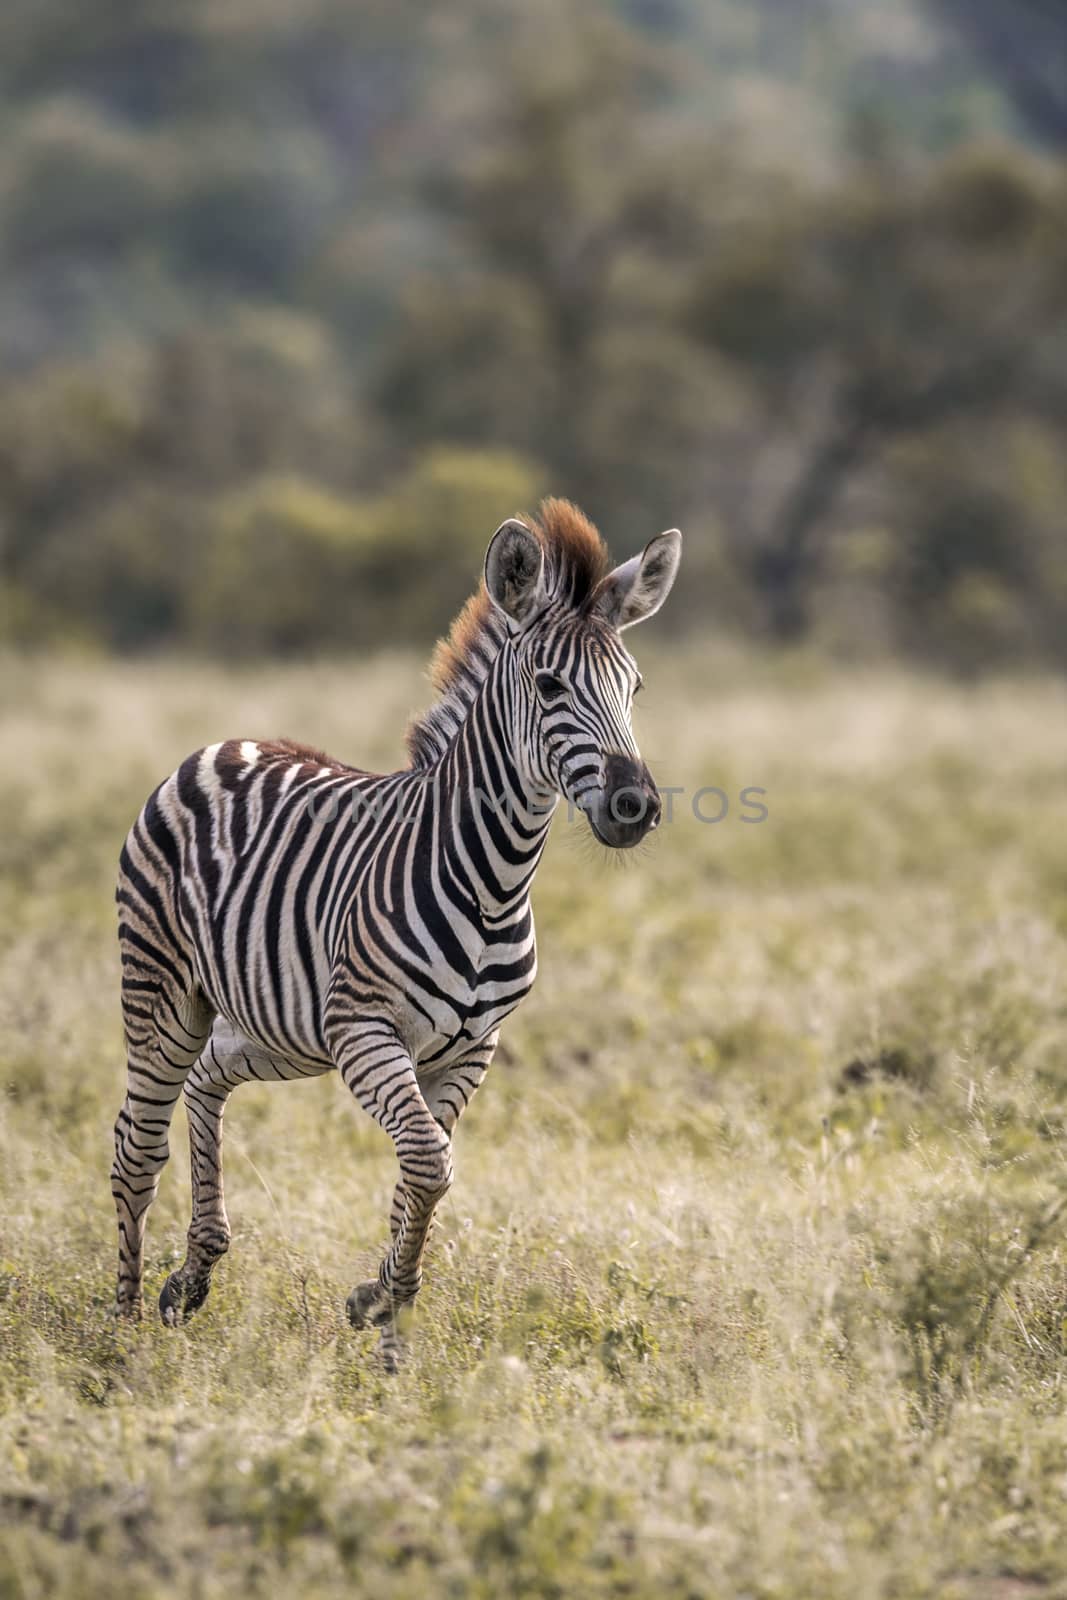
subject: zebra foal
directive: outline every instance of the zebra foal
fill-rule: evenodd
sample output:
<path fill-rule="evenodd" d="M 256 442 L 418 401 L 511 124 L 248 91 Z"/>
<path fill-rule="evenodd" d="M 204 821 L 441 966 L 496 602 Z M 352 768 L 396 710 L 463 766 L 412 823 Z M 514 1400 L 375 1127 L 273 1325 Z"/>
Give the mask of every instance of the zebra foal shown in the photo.
<path fill-rule="evenodd" d="M 452 1130 L 488 1069 L 502 1022 L 532 986 L 537 965 L 530 888 L 560 797 L 581 808 L 596 838 L 615 849 L 636 844 L 659 822 L 660 798 L 634 741 L 630 711 L 641 680 L 619 634 L 659 609 L 674 581 L 682 543 L 676 529 L 658 536 L 635 558 L 612 570 L 597 530 L 567 501 L 546 501 L 535 519 L 504 522 L 489 544 L 482 584 L 438 647 L 431 670 L 437 701 L 408 731 L 409 767 L 395 774 L 372 775 L 290 742 L 226 741 L 192 754 L 147 800 L 122 850 L 117 892 L 128 1081 L 116 1126 L 112 1181 L 119 1235 L 117 1306 L 121 1316 L 141 1315 L 145 1221 L 168 1153 L 168 1129 L 176 1100 L 185 1093 L 192 1157 L 192 1214 L 185 1261 L 167 1280 L 159 1301 L 164 1322 L 176 1323 L 202 1305 L 231 1236 L 223 1196 L 221 1137 L 226 1098 L 243 1081 L 294 1079 L 336 1070 L 357 1100 L 393 1138 L 400 1169 L 390 1215 L 391 1240 L 374 1281 L 356 1286 L 346 1304 L 353 1326 L 378 1326 L 388 1364 L 396 1360 L 395 1312 L 419 1292 L 425 1243 L 435 1208 L 452 1183 Z"/>

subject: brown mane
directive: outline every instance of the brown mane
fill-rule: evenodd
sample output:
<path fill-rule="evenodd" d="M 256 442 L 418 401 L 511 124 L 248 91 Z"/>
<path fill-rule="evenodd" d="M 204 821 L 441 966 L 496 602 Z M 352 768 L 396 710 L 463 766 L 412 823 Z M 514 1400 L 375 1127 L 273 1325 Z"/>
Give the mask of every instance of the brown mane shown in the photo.
<path fill-rule="evenodd" d="M 429 711 L 409 724 L 407 744 L 413 767 L 428 766 L 445 752 L 460 726 L 506 637 L 504 622 L 491 601 L 483 581 L 455 619 L 447 636 L 438 641 L 429 666 L 429 679 L 438 699 Z M 553 498 L 542 501 L 536 516 L 519 518 L 536 536 L 544 549 L 549 590 L 580 613 L 591 599 L 600 581 L 610 569 L 610 556 L 596 527 L 569 501 Z"/>

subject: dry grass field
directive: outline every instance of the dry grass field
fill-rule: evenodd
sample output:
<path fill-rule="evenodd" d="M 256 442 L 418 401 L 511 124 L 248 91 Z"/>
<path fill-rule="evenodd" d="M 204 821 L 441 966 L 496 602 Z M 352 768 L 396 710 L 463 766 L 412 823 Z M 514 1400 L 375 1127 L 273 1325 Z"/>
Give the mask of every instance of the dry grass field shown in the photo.
<path fill-rule="evenodd" d="M 184 1329 L 114 1327 L 110 1135 L 123 1084 L 112 886 L 122 835 L 148 790 L 189 750 L 212 737 L 291 733 L 365 765 L 397 765 L 404 718 L 424 696 L 417 663 L 404 659 L 233 674 L 189 665 L 6 664 L 2 675 L 3 811 L 0 827 L 0 1595 L 5 1600 L 252 1596 L 579 1600 L 597 1596 L 1012 1600 L 1067 1595 L 1067 832 L 1067 686 L 1050 680 L 957 687 L 896 672 L 839 675 L 800 660 L 771 668 L 723 656 L 656 657 L 637 647 L 647 683 L 636 729 L 659 779 L 686 788 L 671 823 L 632 859 L 607 858 L 561 816 L 536 888 L 542 974 L 457 1137 L 457 1184 L 442 1209 L 404 1372 L 390 1379 L 344 1319 L 345 1294 L 377 1264 L 394 1170 L 390 1145 L 333 1080 L 238 1091 L 228 1114 L 228 1192 L 235 1239 L 208 1306 Z M 190 1196 L 182 1110 L 149 1234 L 149 1294 L 181 1257 Z M 714 784 L 733 802 L 719 825 L 696 822 L 688 797 Z M 746 785 L 766 789 L 767 820 L 743 824 L 735 799 Z"/>

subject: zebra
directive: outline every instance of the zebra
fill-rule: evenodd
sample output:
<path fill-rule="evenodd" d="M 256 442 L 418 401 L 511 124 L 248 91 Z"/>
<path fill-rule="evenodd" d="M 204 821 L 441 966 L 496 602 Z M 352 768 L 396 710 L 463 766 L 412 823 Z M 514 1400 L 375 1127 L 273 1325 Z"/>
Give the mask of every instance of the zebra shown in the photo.
<path fill-rule="evenodd" d="M 631 710 L 642 679 L 619 635 L 660 608 L 677 574 L 682 535 L 669 529 L 614 571 L 598 530 L 567 500 L 546 500 L 535 516 L 505 520 L 488 545 L 481 584 L 437 647 L 429 673 L 437 699 L 407 730 L 408 767 L 388 775 L 371 774 L 291 741 L 228 740 L 191 754 L 150 796 L 124 842 L 117 891 L 128 1090 L 116 1122 L 111 1184 L 119 1228 L 117 1312 L 142 1317 L 145 1222 L 169 1153 L 168 1129 L 178 1096 L 184 1094 L 191 1150 L 192 1214 L 184 1262 L 164 1283 L 158 1306 L 165 1324 L 177 1325 L 203 1305 L 231 1235 L 223 1194 L 221 1135 L 226 1099 L 241 1083 L 305 1078 L 333 1070 L 392 1139 L 399 1167 L 389 1218 L 390 1240 L 375 1279 L 354 1287 L 346 1308 L 352 1326 L 378 1328 L 385 1365 L 395 1367 L 403 1348 L 395 1318 L 420 1290 L 425 1246 L 435 1209 L 453 1182 L 452 1141 L 455 1125 L 485 1076 L 503 1023 L 535 982 L 536 948 L 529 890 L 561 797 L 581 812 L 597 840 L 615 850 L 637 845 L 660 822 L 660 796 L 634 741 Z"/>

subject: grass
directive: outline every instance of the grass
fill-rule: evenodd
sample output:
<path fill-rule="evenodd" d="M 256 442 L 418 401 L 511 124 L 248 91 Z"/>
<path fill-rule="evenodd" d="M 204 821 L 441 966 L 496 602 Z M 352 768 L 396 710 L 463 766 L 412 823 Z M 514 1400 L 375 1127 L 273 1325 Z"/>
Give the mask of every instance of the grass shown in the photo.
<path fill-rule="evenodd" d="M 892 672 L 845 675 L 696 656 L 656 662 L 641 652 L 648 685 L 637 733 L 664 783 L 766 788 L 767 822 L 698 825 L 685 799 L 640 860 L 605 859 L 561 819 L 537 887 L 542 974 L 457 1137 L 457 1183 L 443 1210 L 404 1372 L 390 1380 L 342 1316 L 346 1292 L 377 1264 L 394 1171 L 389 1144 L 332 1080 L 238 1091 L 228 1113 L 228 1191 L 235 1238 L 207 1308 L 185 1329 L 113 1327 L 110 1129 L 123 1089 L 111 883 L 121 837 L 146 792 L 185 752 L 213 736 L 291 733 L 368 764 L 395 765 L 405 716 L 423 692 L 409 660 L 231 674 L 194 667 L 7 663 L 2 692 L 7 778 L 0 821 L 0 1597 L 223 1596 L 532 1596 L 975 1597 L 1067 1596 L 1067 1211 L 1067 848 L 1062 830 L 1067 688 L 1051 681 L 956 687 Z M 190 1200 L 183 1112 L 149 1230 L 150 1294 L 181 1256 Z"/>

